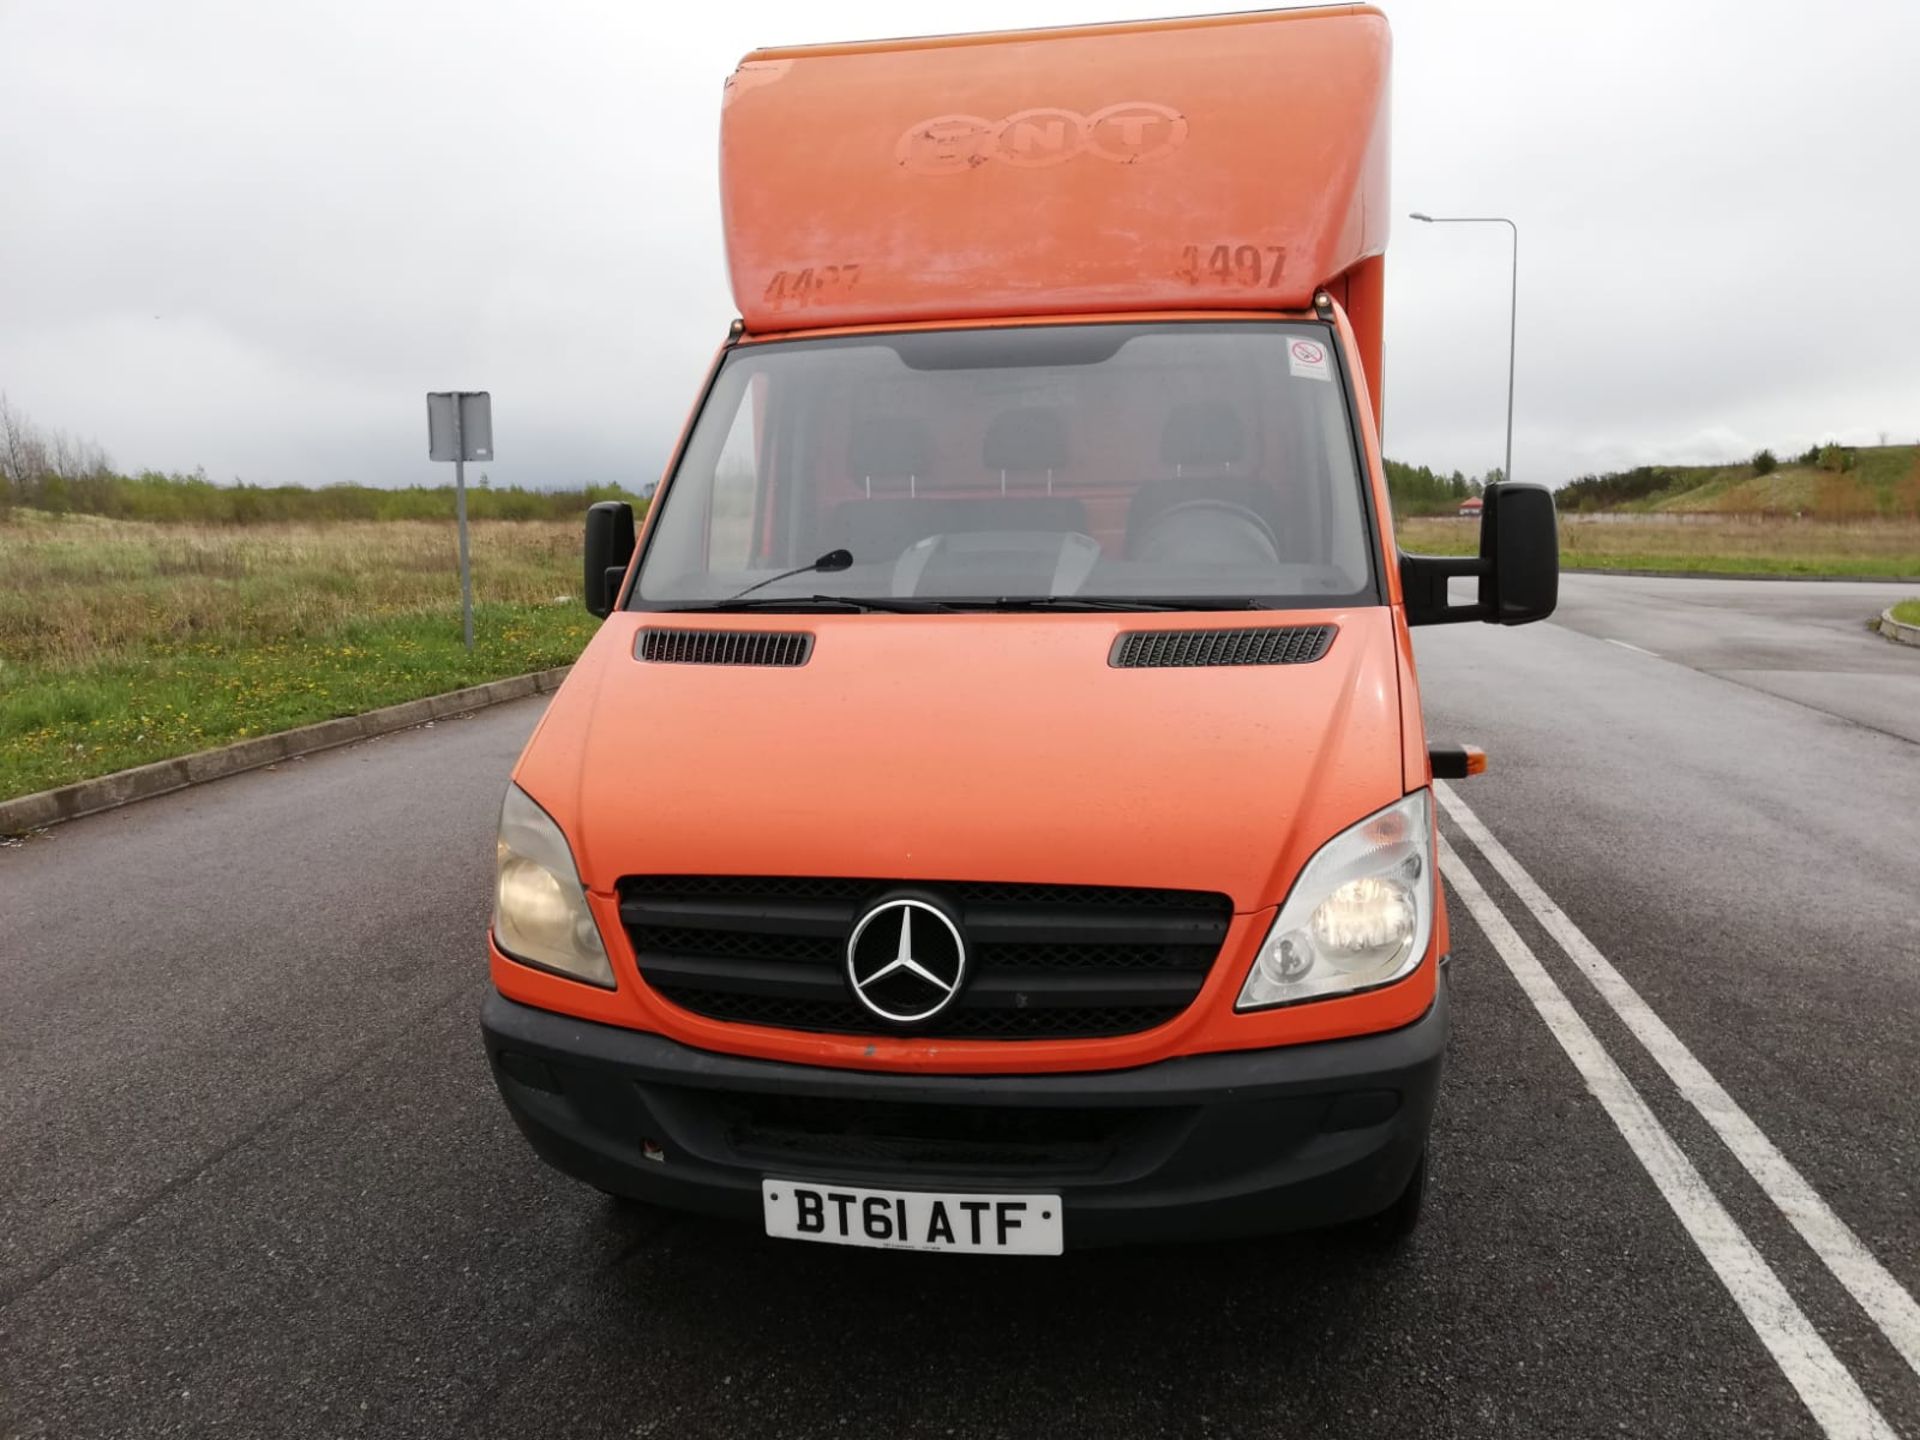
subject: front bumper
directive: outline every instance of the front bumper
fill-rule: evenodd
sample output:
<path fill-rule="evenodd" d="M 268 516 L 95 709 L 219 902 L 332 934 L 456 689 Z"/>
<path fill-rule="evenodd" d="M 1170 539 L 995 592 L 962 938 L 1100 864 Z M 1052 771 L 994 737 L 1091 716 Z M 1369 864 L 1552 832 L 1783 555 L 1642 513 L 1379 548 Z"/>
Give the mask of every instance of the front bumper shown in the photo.
<path fill-rule="evenodd" d="M 578 1020 L 489 994 L 481 1024 L 496 1081 L 514 1119 L 540 1156 L 562 1171 L 613 1194 L 759 1223 L 763 1176 L 908 1190 L 1059 1193 L 1069 1249 L 1173 1239 L 1225 1238 L 1341 1223 L 1382 1211 L 1401 1193 L 1425 1147 L 1449 1027 L 1445 981 L 1426 1015 L 1396 1032 L 1280 1048 L 1189 1056 L 1122 1071 L 980 1076 L 879 1073 L 797 1065 L 698 1051 L 658 1035 Z"/>

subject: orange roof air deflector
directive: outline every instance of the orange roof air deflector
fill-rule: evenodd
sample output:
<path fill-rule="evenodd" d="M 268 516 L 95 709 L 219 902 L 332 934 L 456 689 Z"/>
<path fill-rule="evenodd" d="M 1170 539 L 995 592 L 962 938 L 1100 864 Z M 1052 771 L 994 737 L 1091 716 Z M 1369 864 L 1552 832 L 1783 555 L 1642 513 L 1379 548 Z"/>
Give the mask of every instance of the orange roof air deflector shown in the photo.
<path fill-rule="evenodd" d="M 1389 38 L 1384 17 L 1366 5 L 1334 8 L 754 52 L 728 81 L 722 117 L 722 196 L 730 271 L 737 306 L 751 333 L 926 320 L 1170 310 L 1304 310 L 1317 289 L 1384 248 L 1386 233 Z"/>

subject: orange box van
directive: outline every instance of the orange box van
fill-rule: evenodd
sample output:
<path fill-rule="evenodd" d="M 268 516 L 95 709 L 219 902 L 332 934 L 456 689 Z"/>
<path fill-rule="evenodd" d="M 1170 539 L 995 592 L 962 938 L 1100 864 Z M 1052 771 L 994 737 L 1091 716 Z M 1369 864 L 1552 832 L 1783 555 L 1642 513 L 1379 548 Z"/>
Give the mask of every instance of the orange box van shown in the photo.
<path fill-rule="evenodd" d="M 1448 1019 L 1432 776 L 1467 772 L 1469 753 L 1426 744 L 1408 626 L 1443 621 L 1529 622 L 1552 611 L 1557 579 L 1551 498 L 1537 486 L 1487 492 L 1479 557 L 1439 561 L 1396 551 L 1379 448 L 1389 33 L 1377 10 L 1340 8 L 764 51 L 743 60 L 722 99 L 722 196 L 738 310 L 638 536 L 627 505 L 595 505 L 586 532 L 586 602 L 604 621 L 524 750 L 502 811 L 484 1039 L 502 1096 L 541 1157 L 614 1196 L 716 1213 L 817 1243 L 1036 1254 L 1167 1237 L 1235 1236 L 1377 1216 L 1395 1234 L 1417 1218 Z M 1473 577 L 1476 599 L 1452 603 L 1452 577 Z"/>

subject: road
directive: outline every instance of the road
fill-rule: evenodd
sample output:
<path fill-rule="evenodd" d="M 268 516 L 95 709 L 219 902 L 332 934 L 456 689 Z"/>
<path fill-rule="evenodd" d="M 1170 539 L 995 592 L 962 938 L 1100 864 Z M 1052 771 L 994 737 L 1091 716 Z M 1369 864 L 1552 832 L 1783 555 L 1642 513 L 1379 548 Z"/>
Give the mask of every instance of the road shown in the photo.
<path fill-rule="evenodd" d="M 1874 587 L 1568 577 L 1556 621 L 1515 631 L 1448 626 L 1417 638 L 1432 733 L 1485 744 L 1495 768 L 1449 795 L 1456 1026 L 1426 1223 L 1408 1250 L 1385 1256 L 1344 1235 L 1022 1261 L 963 1261 L 792 1245 L 695 1218 L 627 1214 L 538 1166 L 497 1103 L 476 1038 L 491 831 L 504 774 L 539 713 L 532 700 L 79 821 L 0 853 L 0 1436 L 561 1435 L 1783 1436 L 1920 1434 L 1920 1043 L 1920 658 L 1864 631 L 1886 594 Z"/>

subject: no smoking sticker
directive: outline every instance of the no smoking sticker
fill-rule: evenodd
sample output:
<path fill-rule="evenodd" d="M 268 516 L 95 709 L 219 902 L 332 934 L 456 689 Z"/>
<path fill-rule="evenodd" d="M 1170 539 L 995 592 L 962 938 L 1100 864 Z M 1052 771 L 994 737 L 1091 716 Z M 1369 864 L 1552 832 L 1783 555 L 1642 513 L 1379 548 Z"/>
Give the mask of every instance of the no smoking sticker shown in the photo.
<path fill-rule="evenodd" d="M 1289 347 L 1289 369 L 1292 376 L 1331 382 L 1332 378 L 1326 346 L 1318 342 L 1302 338 L 1291 341 Z"/>

